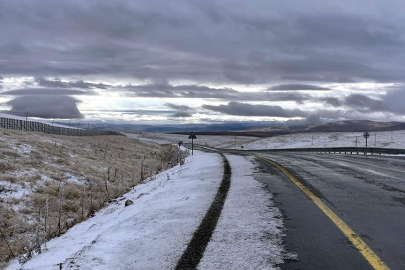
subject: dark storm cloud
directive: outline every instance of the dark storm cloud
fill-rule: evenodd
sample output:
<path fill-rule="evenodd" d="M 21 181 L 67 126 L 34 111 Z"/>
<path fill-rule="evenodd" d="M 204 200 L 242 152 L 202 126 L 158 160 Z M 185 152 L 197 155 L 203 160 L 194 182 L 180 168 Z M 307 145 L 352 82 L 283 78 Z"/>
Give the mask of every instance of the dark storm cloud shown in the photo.
<path fill-rule="evenodd" d="M 0 94 L 3 95 L 9 95 L 20 96 L 29 95 L 31 96 L 44 95 L 92 95 L 96 94 L 94 92 L 90 91 L 73 90 L 67 89 L 59 89 L 39 88 L 27 88 L 25 89 L 21 89 L 13 90 L 2 92 Z"/>
<path fill-rule="evenodd" d="M 305 120 L 306 124 L 319 124 L 323 123 L 323 121 L 319 115 L 316 115 L 315 114 L 308 116 Z"/>
<path fill-rule="evenodd" d="M 192 116 L 195 109 L 188 106 L 175 104 L 171 103 L 166 103 L 165 106 L 175 109 L 177 112 L 169 116 L 179 118 L 191 117 Z"/>
<path fill-rule="evenodd" d="M 323 102 L 334 107 L 344 107 L 344 106 L 350 110 L 354 110 L 360 112 L 366 113 L 375 112 L 391 112 L 396 113 L 395 109 L 387 103 L 387 97 L 381 94 L 380 99 L 376 98 L 372 98 L 363 94 L 351 94 L 342 98 L 332 97 L 327 97 L 319 98 L 318 100 Z"/>
<path fill-rule="evenodd" d="M 346 107 L 350 111 L 355 111 L 363 113 L 385 112 L 400 115 L 405 114 L 405 106 L 403 106 L 403 100 L 405 100 L 405 89 L 396 89 L 387 92 L 386 94 L 378 96 L 380 98 L 373 98 L 363 94 L 351 94 L 347 96 L 339 98 L 335 97 L 325 97 L 317 99 L 323 102 L 334 107 Z"/>
<path fill-rule="evenodd" d="M 152 84 L 136 85 L 129 85 L 124 87 L 134 94 L 135 96 L 146 97 L 157 97 L 180 98 L 223 98 L 227 99 L 234 98 L 240 93 L 230 88 L 211 88 L 206 86 L 194 85 L 173 85 L 166 83 L 150 83 Z"/>
<path fill-rule="evenodd" d="M 405 114 L 405 108 L 404 104 L 405 98 L 405 88 L 399 88 L 401 89 L 397 89 L 387 92 L 387 93 L 383 98 L 383 100 L 386 104 L 390 111 L 391 111 L 398 114 Z"/>
<path fill-rule="evenodd" d="M 69 96 L 22 96 L 9 101 L 5 104 L 11 106 L 10 112 L 15 113 L 28 112 L 29 115 L 33 117 L 50 118 L 81 118 L 83 117 L 77 107 L 77 103 L 79 103 L 79 101 Z"/>
<path fill-rule="evenodd" d="M 0 72 L 4 74 L 45 77 L 87 75 L 113 78 L 162 80 L 186 79 L 201 82 L 269 83 L 277 81 L 346 82 L 363 80 L 384 81 L 403 81 L 405 55 L 403 50 L 404 42 L 404 16 L 402 3 L 398 1 L 371 1 L 361 0 L 348 3 L 328 2 L 317 0 L 303 1 L 236 1 L 232 3 L 213 0 L 198 2 L 184 0 L 174 2 L 157 0 L 125 1 L 67 1 L 35 0 L 27 1 L 18 0 L 0 2 L 0 35 L 7 38 L 0 40 Z M 364 5 L 375 8 L 365 9 Z"/>
<path fill-rule="evenodd" d="M 251 94 L 244 94 L 241 99 L 242 100 L 251 100 L 272 101 L 293 101 L 297 103 L 297 104 L 301 104 L 305 101 L 312 100 L 313 98 L 311 95 L 298 93 L 259 93 L 255 94 L 249 93 Z"/>
<path fill-rule="evenodd" d="M 247 116 L 258 116 L 281 117 L 288 118 L 291 117 L 305 117 L 309 114 L 301 110 L 297 109 L 285 109 L 279 106 L 265 105 L 255 105 L 244 103 L 234 102 L 230 102 L 226 105 L 220 105 L 216 106 L 212 105 L 203 105 L 204 110 L 205 109 L 230 115 Z"/>
<path fill-rule="evenodd" d="M 169 116 L 172 116 L 170 117 L 180 118 L 191 117 L 192 115 L 192 113 L 187 112 L 183 111 L 179 111 L 175 113 Z"/>
<path fill-rule="evenodd" d="M 333 106 L 334 107 L 339 107 L 343 105 L 342 101 L 338 98 L 334 97 L 323 97 L 325 98 L 321 98 L 318 100 L 325 102 L 325 103 Z"/>
<path fill-rule="evenodd" d="M 81 80 L 70 82 L 64 82 L 60 80 L 54 79 L 56 80 L 50 80 L 42 78 L 36 78 L 36 80 L 35 80 L 38 84 L 40 86 L 54 88 L 75 88 L 90 89 L 94 89 L 96 88 L 101 89 L 105 89 L 113 87 L 111 86 L 106 84 L 98 83 L 97 84 L 85 82 Z"/>
<path fill-rule="evenodd" d="M 165 105 L 176 110 L 181 111 L 193 111 L 194 109 L 188 106 L 184 105 L 179 105 L 171 103 L 166 103 Z"/>
<path fill-rule="evenodd" d="M 245 92 L 237 91 L 231 88 L 214 88 L 206 86 L 196 85 L 173 85 L 166 83 L 150 83 L 152 84 L 136 85 L 130 85 L 122 87 L 137 97 L 155 97 L 178 98 L 206 98 L 229 100 L 237 100 L 241 101 L 245 100 L 260 101 L 294 101 L 300 104 L 307 100 L 311 100 L 312 96 L 300 93 L 270 93 L 265 91 Z"/>
<path fill-rule="evenodd" d="M 344 100 L 344 104 L 349 107 L 357 109 L 358 111 L 371 112 L 369 111 L 374 112 L 389 111 L 389 107 L 387 105 L 383 100 L 374 99 L 364 95 L 360 94 L 352 94 L 350 95 L 345 97 Z"/>
<path fill-rule="evenodd" d="M 298 84 L 280 84 L 282 85 L 273 86 L 268 88 L 268 90 L 281 90 L 285 91 L 302 90 L 320 90 L 324 91 L 327 90 L 331 90 L 331 89 L 314 85 Z"/>

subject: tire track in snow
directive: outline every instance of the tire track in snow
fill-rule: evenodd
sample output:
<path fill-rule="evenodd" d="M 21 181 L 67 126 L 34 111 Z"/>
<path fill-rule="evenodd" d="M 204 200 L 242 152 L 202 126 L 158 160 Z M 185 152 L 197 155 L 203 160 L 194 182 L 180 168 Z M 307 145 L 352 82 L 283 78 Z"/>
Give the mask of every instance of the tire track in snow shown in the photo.
<path fill-rule="evenodd" d="M 226 199 L 230 187 L 231 181 L 231 168 L 229 163 L 226 157 L 222 153 L 221 155 L 223 159 L 224 169 L 223 177 L 220 186 L 216 195 L 209 209 L 205 215 L 198 228 L 194 233 L 194 234 L 186 249 L 177 264 L 175 270 L 196 269 L 201 259 L 215 229 L 220 215 Z"/>

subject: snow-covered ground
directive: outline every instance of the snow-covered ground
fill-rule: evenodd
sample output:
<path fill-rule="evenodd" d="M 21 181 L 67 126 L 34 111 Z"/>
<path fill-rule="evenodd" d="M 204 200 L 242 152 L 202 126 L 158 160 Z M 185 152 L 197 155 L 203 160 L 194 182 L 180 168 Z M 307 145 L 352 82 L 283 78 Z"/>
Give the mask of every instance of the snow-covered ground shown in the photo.
<path fill-rule="evenodd" d="M 179 141 L 183 141 L 185 143 L 191 143 L 191 140 L 187 138 L 189 135 L 172 134 L 154 133 L 149 133 L 144 132 L 140 133 L 125 133 L 128 137 L 137 139 L 144 142 L 151 142 L 161 144 L 178 144 Z M 226 148 L 235 147 L 235 136 L 229 136 L 207 135 L 197 135 L 197 139 L 193 142 L 200 145 L 206 145 L 212 147 L 222 148 Z M 238 148 L 242 145 L 252 142 L 259 139 L 255 137 L 241 136 L 236 136 L 236 144 Z"/>
<path fill-rule="evenodd" d="M 356 137 L 357 139 L 357 147 L 365 147 L 365 140 L 362 132 L 333 132 L 329 133 L 307 133 L 286 135 L 278 136 L 256 140 L 245 145 L 245 149 L 268 149 L 312 147 L 356 147 Z M 398 148 L 403 149 L 405 148 L 405 130 L 400 131 L 376 132 L 370 132 L 370 137 L 368 140 L 368 147 Z"/>
<path fill-rule="evenodd" d="M 76 129 L 81 129 L 73 126 L 63 125 L 55 123 L 52 124 L 52 121 L 48 120 L 44 120 L 39 118 L 36 118 L 28 117 L 28 121 L 32 121 L 47 124 L 52 125 L 56 127 L 62 127 Z M 1 113 L 0 112 L 0 117 L 13 119 L 26 121 L 27 118 L 25 117 L 17 116 L 9 114 Z"/>
<path fill-rule="evenodd" d="M 73 227 L 65 234 L 48 242 L 47 246 L 48 250 L 36 256 L 22 266 L 15 260 L 7 269 L 39 269 L 43 270 L 59 269 L 58 264 L 63 263 L 63 269 L 173 269 L 191 239 L 193 234 L 209 207 L 216 193 L 222 178 L 223 170 L 222 158 L 217 154 L 195 151 L 195 155 L 188 157 L 184 165 L 174 167 L 157 175 L 144 184 L 139 185 L 106 208 L 98 212 L 96 216 Z M 282 223 L 278 209 L 271 202 L 271 195 L 262 190 L 262 184 L 252 178 L 254 166 L 242 157 L 228 156 L 233 171 L 231 186 L 219 222 L 198 269 L 278 269 L 275 265 L 282 262 L 283 249 L 281 245 Z M 132 205 L 125 207 L 124 202 L 128 199 L 134 201 Z"/>
<path fill-rule="evenodd" d="M 358 147 L 365 147 L 365 140 L 362 132 L 323 132 L 321 133 L 306 133 L 285 135 L 263 138 L 240 136 L 236 136 L 236 147 L 238 150 L 242 146 L 246 149 L 254 150 L 255 149 L 269 149 L 292 148 L 319 147 L 356 147 L 356 141 Z M 394 148 L 405 149 L 405 129 L 398 131 L 384 131 L 370 132 L 370 137 L 368 140 L 368 147 L 373 147 Z M 147 142 L 153 142 L 161 144 L 170 143 L 177 143 L 181 140 L 186 143 L 190 142 L 186 135 L 165 134 L 153 133 L 144 133 L 140 134 L 126 134 L 130 137 Z M 195 141 L 196 144 L 219 148 L 235 148 L 235 136 L 198 135 Z"/>

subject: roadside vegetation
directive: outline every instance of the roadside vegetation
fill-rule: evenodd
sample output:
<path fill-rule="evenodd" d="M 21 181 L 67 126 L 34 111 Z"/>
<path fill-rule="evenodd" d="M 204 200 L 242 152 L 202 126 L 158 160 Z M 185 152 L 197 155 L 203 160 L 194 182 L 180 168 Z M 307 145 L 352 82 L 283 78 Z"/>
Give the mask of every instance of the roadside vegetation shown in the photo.
<path fill-rule="evenodd" d="M 188 153 L 180 150 L 176 146 L 144 143 L 130 138 L 115 136 L 73 137 L 50 135 L 0 129 L 0 269 L 9 260 L 16 257 L 23 262 L 30 258 L 34 253 L 39 253 L 46 249 L 45 242 L 53 237 L 60 236 L 76 223 L 86 220 L 102 207 L 116 199 L 147 178 L 183 162 Z"/>

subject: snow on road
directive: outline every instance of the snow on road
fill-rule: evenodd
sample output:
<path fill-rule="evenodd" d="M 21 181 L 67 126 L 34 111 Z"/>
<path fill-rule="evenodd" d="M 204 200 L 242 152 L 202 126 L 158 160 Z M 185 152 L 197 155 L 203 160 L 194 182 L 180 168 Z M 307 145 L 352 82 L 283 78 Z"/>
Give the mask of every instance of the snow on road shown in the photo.
<path fill-rule="evenodd" d="M 48 250 L 36 256 L 22 266 L 15 260 L 6 269 L 44 270 L 59 269 L 58 263 L 63 263 L 63 269 L 173 269 L 184 251 L 208 209 L 218 189 L 223 173 L 223 163 L 220 155 L 195 151 L 195 155 L 188 157 L 186 163 L 161 173 L 146 183 L 136 186 L 134 190 L 126 194 L 121 198 L 96 214 L 96 216 L 71 228 L 66 234 L 47 242 Z M 282 223 L 278 209 L 271 202 L 271 195 L 262 190 L 262 184 L 252 178 L 254 165 L 242 157 L 228 156 L 233 171 L 230 191 L 216 229 L 198 269 L 276 269 L 275 265 L 282 262 L 283 249 L 281 245 Z M 134 203 L 126 208 L 123 203 L 130 198 Z"/>
<path fill-rule="evenodd" d="M 220 269 L 224 270 L 229 269 L 278 269 L 276 265 L 282 263 L 284 251 L 281 245 L 283 230 L 282 232 L 283 223 L 281 218 L 281 214 L 271 201 L 272 195 L 267 192 L 263 189 L 263 184 L 255 180 L 252 175 L 254 168 L 253 164 L 241 156 L 228 156 L 227 157 L 231 165 L 232 175 L 232 180 L 230 189 L 226 201 L 216 228 L 202 260 L 199 265 L 198 269 Z"/>

